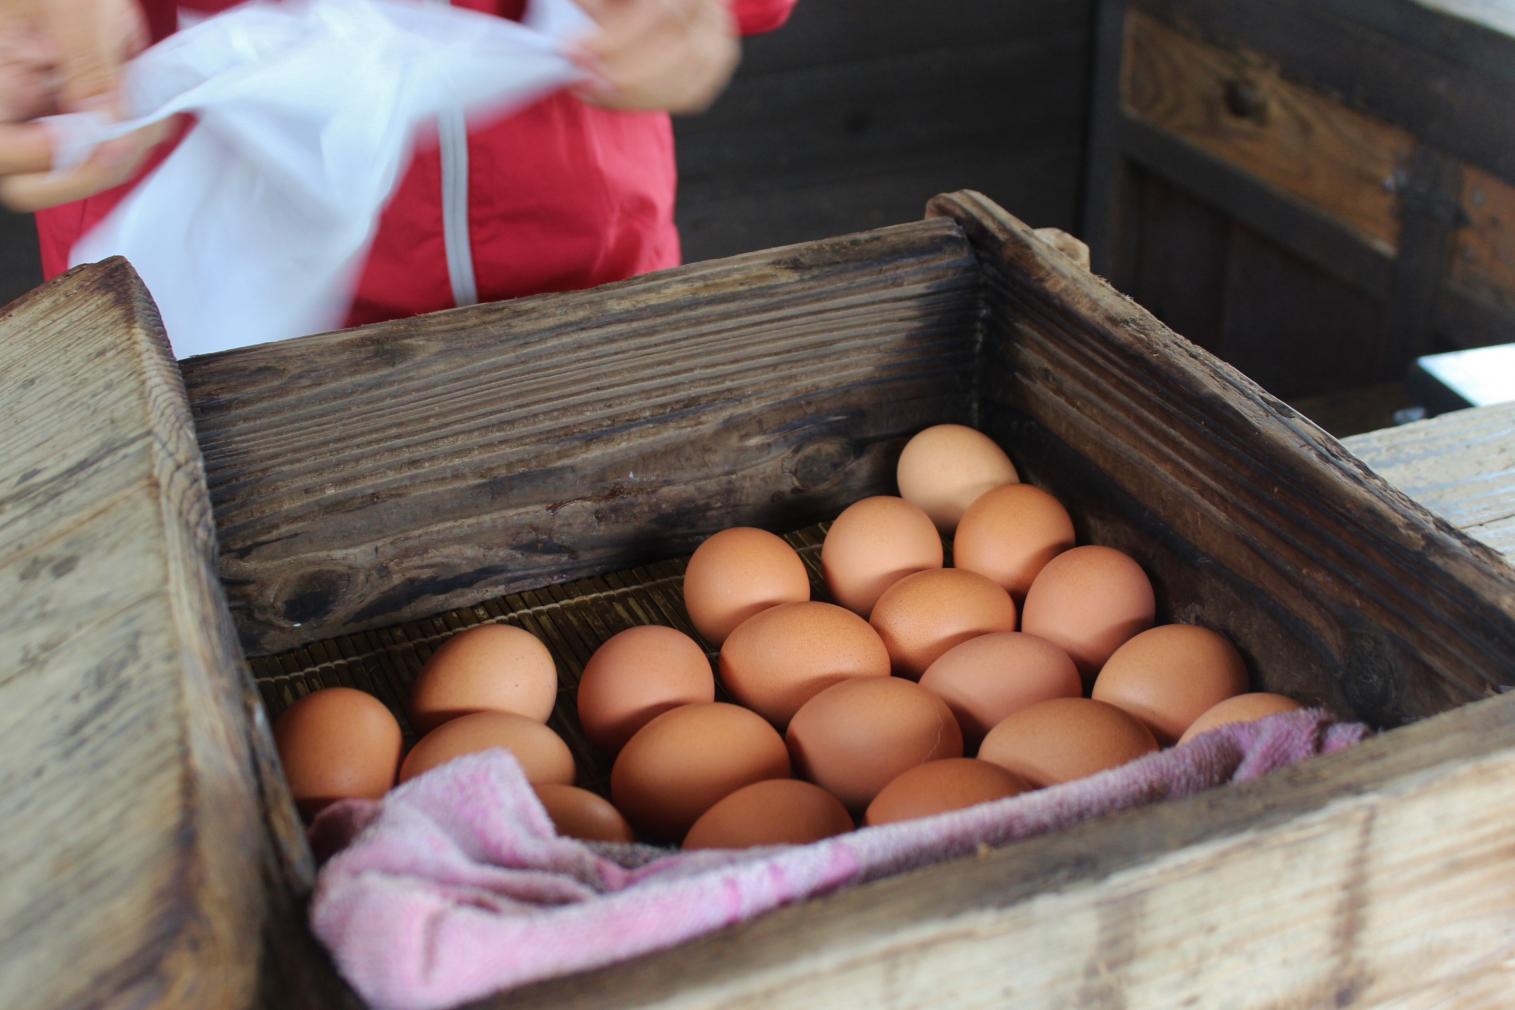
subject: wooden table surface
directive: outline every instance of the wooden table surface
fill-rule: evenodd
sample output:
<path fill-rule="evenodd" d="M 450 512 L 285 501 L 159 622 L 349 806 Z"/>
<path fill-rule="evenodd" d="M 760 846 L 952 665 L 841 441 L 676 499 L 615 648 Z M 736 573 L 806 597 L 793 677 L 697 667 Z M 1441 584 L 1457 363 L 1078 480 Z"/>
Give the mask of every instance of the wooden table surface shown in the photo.
<path fill-rule="evenodd" d="M 1342 443 L 1382 476 L 1432 512 L 1503 553 L 1515 559 L 1515 402 L 1458 411 L 1428 420 L 1345 438 Z"/>
<path fill-rule="evenodd" d="M 1345 438 L 1342 443 L 1394 485 L 1433 512 L 1515 561 L 1515 406 L 1515 402 L 1459 411 L 1424 421 Z M 1509 1006 L 1509 994 L 1515 991 L 1515 957 L 1497 966 L 1428 988 L 1425 992 L 1377 1006 L 1377 1010 L 1444 1010 L 1451 1007 L 1490 1010 Z"/>

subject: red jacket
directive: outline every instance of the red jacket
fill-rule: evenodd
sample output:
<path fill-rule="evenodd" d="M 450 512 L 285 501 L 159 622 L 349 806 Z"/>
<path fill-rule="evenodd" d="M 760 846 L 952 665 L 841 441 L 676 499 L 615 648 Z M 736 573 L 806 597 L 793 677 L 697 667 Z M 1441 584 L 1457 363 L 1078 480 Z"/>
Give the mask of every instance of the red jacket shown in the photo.
<path fill-rule="evenodd" d="M 673 219 L 676 176 L 671 123 L 664 113 L 611 113 L 585 104 L 561 91 L 503 120 L 466 132 L 460 120 L 440 124 L 434 143 L 424 143 L 383 216 L 351 310 L 350 326 L 470 303 L 588 287 L 679 264 L 681 247 Z M 131 185 L 37 214 L 44 268 L 49 278 L 65 271 L 71 246 L 129 192 Z M 797 0 L 730 0 L 742 31 L 749 35 L 775 29 L 785 22 Z M 141 0 L 157 39 L 175 31 L 177 6 L 214 10 L 232 6 L 235 0 Z M 519 19 L 526 0 L 454 0 L 454 5 Z"/>

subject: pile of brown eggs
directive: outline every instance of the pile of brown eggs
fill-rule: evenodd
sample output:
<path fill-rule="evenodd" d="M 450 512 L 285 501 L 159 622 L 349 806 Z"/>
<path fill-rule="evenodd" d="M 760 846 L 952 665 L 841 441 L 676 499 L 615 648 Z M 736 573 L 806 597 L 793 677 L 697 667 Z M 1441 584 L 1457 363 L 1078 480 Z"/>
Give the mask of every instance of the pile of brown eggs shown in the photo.
<path fill-rule="evenodd" d="M 1138 562 L 1110 547 L 1076 544 L 1070 515 L 1050 493 L 1022 482 L 1004 451 L 980 431 L 944 424 L 921 432 L 906 445 L 898 464 L 899 495 L 864 498 L 837 516 L 822 545 L 821 565 L 831 602 L 814 601 L 804 562 L 784 539 L 757 528 L 729 528 L 707 539 L 689 561 L 682 588 L 690 621 L 718 656 L 719 681 L 736 704 L 716 702 L 716 680 L 702 644 L 668 626 L 633 627 L 603 642 L 584 669 L 575 701 L 586 737 L 614 759 L 609 800 L 574 786 L 575 764 L 568 746 L 547 725 L 559 684 L 551 654 L 533 635 L 512 626 L 484 625 L 453 636 L 432 656 L 412 690 L 411 716 L 422 737 L 402 759 L 400 727 L 380 701 L 348 688 L 321 690 L 290 706 L 274 730 L 292 790 L 307 816 L 338 797 L 371 797 L 455 757 L 497 747 L 514 754 L 560 833 L 589 840 L 682 843 L 686 849 L 811 842 L 865 825 L 883 824 L 953 810 L 1088 776 L 1221 726 L 1299 707 L 1284 696 L 1249 692 L 1246 665 L 1232 644 L 1213 630 L 1191 625 L 1155 626 L 1152 584 Z M 944 535 L 953 538 L 953 567 L 945 567 Z"/>

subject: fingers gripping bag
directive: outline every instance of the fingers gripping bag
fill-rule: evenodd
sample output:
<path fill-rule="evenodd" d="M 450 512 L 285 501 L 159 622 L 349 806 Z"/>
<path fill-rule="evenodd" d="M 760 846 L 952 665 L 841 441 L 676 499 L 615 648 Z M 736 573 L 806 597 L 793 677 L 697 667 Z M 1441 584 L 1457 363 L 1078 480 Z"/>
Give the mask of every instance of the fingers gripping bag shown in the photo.
<path fill-rule="evenodd" d="M 591 24 L 570 0 L 533 0 L 523 23 L 417 0 L 257 0 L 190 27 L 140 55 L 125 70 L 123 122 L 86 112 L 51 118 L 59 167 L 79 163 L 99 144 L 175 115 L 192 114 L 194 124 L 175 151 L 71 252 L 74 266 L 121 254 L 134 265 L 160 308 L 174 354 L 180 358 L 306 334 L 339 326 L 380 215 L 409 161 L 418 131 L 441 115 L 502 116 L 582 77 L 566 50 Z"/>

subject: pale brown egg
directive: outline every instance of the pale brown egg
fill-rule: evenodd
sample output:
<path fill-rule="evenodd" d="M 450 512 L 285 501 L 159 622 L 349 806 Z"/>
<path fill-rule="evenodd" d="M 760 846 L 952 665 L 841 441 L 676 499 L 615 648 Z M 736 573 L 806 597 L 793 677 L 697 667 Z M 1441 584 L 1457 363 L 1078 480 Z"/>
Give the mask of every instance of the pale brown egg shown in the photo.
<path fill-rule="evenodd" d="M 1235 695 L 1216 704 L 1192 722 L 1179 739 L 1178 743 L 1184 743 L 1208 731 L 1228 724 L 1252 722 L 1278 713 L 1301 710 L 1302 706 L 1294 700 L 1282 695 L 1264 692 L 1254 692 Z"/>
<path fill-rule="evenodd" d="M 925 763 L 905 771 L 885 786 L 868 806 L 864 819 L 865 826 L 875 826 L 931 816 L 1017 795 L 1032 789 L 1030 783 L 1020 776 L 988 762 L 970 758 L 950 758 Z"/>
<path fill-rule="evenodd" d="M 585 667 L 578 686 L 576 702 L 579 718 L 586 735 L 596 746 L 610 754 L 615 754 L 634 733 L 656 716 L 681 705 L 714 701 L 715 681 L 708 657 L 698 643 L 678 630 L 663 626 L 649 625 L 627 629 L 611 637 L 596 650 Z"/>
<path fill-rule="evenodd" d="M 635 840 L 630 825 L 608 800 L 590 791 L 569 785 L 543 784 L 535 787 L 535 792 L 559 835 L 586 841 L 631 843 Z"/>
<path fill-rule="evenodd" d="M 876 604 L 869 619 L 890 653 L 894 674 L 918 680 L 927 667 L 955 645 L 987 633 L 1016 630 L 1017 605 L 1003 588 L 980 574 L 953 569 L 940 569 L 909 575 L 888 589 Z"/>
<path fill-rule="evenodd" d="M 719 665 L 722 682 L 736 700 L 782 728 L 806 701 L 832 684 L 854 677 L 889 677 L 891 660 L 882 640 L 868 622 L 852 612 L 832 604 L 812 601 L 775 606 L 754 615 L 732 632 L 720 650 Z"/>
<path fill-rule="evenodd" d="M 476 711 L 510 712 L 545 723 L 556 703 L 558 684 L 555 662 L 545 645 L 526 630 L 508 625 L 485 624 L 454 634 L 427 661 L 411 692 L 411 716 L 417 731 L 424 733 L 452 718 Z"/>
<path fill-rule="evenodd" d="M 805 565 L 793 548 L 783 539 L 762 529 L 738 527 L 720 531 L 704 541 L 689 560 L 683 579 L 683 597 L 692 624 L 710 645 L 719 647 L 732 630 L 748 618 L 766 608 L 784 603 L 810 600 L 810 584 Z"/>
<path fill-rule="evenodd" d="M 691 704 L 659 715 L 636 733 L 622 749 L 612 768 L 611 793 L 613 803 L 643 835 L 653 840 L 676 843 L 683 838 L 696 820 L 722 798 L 753 782 L 790 776 L 790 761 L 782 738 L 761 716 L 737 706 L 721 703 Z"/>
<path fill-rule="evenodd" d="M 897 482 L 902 497 L 920 506 L 944 533 L 951 533 L 967 508 L 983 493 L 994 487 L 1019 481 L 1017 471 L 1006 453 L 987 435 L 964 425 L 944 424 L 925 429 L 911 438 L 902 451 L 897 467 Z"/>
<path fill-rule="evenodd" d="M 1115 705 L 1145 723 L 1161 745 L 1173 745 L 1196 719 L 1224 700 L 1247 691 L 1248 673 L 1242 656 L 1226 637 L 1201 626 L 1176 624 L 1152 628 L 1131 638 L 1117 649 L 1105 663 L 1094 684 L 1091 697 Z"/>
<path fill-rule="evenodd" d="M 1143 723 L 1112 705 L 1083 698 L 1060 698 L 1036 703 L 1009 716 L 990 731 L 979 750 L 978 757 L 1019 775 L 1038 788 L 1075 780 L 1124 764 L 1159 749 L 1156 740 Z"/>
<path fill-rule="evenodd" d="M 354 689 L 337 687 L 319 690 L 296 701 L 279 716 L 273 728 L 275 742 L 290 790 L 303 816 L 310 817 L 338 799 L 379 799 L 394 785 L 402 751 L 402 732 L 392 712 L 375 697 Z"/>
<path fill-rule="evenodd" d="M 828 590 L 837 603 L 865 617 L 885 590 L 908 574 L 943 567 L 944 550 L 940 534 L 930 517 L 919 507 L 899 497 L 879 496 L 860 500 L 843 511 L 828 529 L 822 546 L 821 563 Z"/>
<path fill-rule="evenodd" d="M 987 491 L 970 505 L 957 527 L 953 545 L 954 567 L 984 575 L 1004 587 L 1018 603 L 1023 601 L 1035 577 L 1051 559 L 1075 545 L 1074 528 L 1069 514 L 1059 501 L 1046 491 L 1032 485 L 1019 483 L 1000 486 Z"/>
<path fill-rule="evenodd" d="M 493 712 L 475 712 L 445 722 L 420 739 L 412 748 L 401 766 L 399 780 L 404 782 L 459 757 L 498 748 L 508 751 L 517 759 L 528 782 L 534 786 L 546 784 L 572 784 L 575 777 L 574 759 L 567 745 L 555 732 L 539 721 L 513 713 Z"/>
<path fill-rule="evenodd" d="M 1075 664 L 1062 649 L 1042 639 L 1020 632 L 998 632 L 974 637 L 951 648 L 931 664 L 920 679 L 920 684 L 945 700 L 962 728 L 968 750 L 974 750 L 992 727 L 1011 714 L 1034 703 L 1056 697 L 1080 697 L 1083 686 Z"/>
<path fill-rule="evenodd" d="M 1135 635 L 1151 627 L 1155 618 L 1155 598 L 1152 586 L 1141 566 L 1126 554 L 1108 547 L 1091 545 L 1072 548 L 1054 557 L 1038 574 L 1026 596 L 1020 630 L 1041 637 L 1064 649 L 1076 663 L 1086 686 L 1091 685 L 1096 674 L 1116 649 Z"/>
<path fill-rule="evenodd" d="M 917 684 L 894 677 L 848 679 L 822 691 L 803 706 L 789 724 L 786 739 L 797 773 L 835 795 L 851 810 L 861 812 L 885 785 L 911 766 L 942 758 L 963 756 L 962 734 L 946 703 Z"/>
<path fill-rule="evenodd" d="M 737 849 L 769 845 L 803 845 L 851 831 L 854 826 L 852 818 L 840 801 L 816 785 L 792 779 L 773 779 L 745 786 L 716 803 L 697 820 L 684 839 L 683 849 Z"/>

